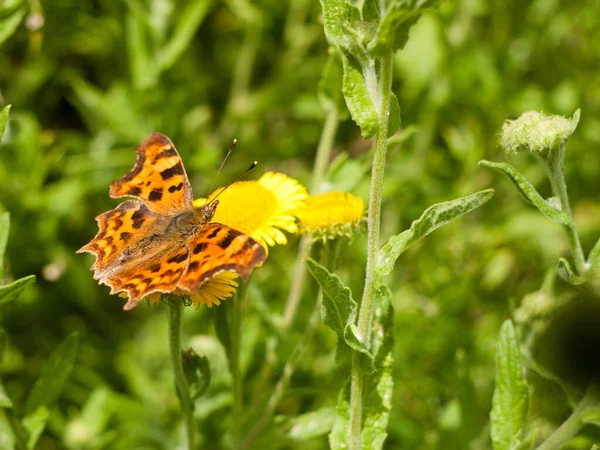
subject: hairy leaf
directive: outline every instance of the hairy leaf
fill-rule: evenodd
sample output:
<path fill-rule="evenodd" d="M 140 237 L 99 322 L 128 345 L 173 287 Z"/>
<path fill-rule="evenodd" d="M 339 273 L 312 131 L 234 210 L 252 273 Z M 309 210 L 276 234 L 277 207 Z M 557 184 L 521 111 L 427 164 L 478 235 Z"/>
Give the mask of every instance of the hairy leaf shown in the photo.
<path fill-rule="evenodd" d="M 489 201 L 494 194 L 494 190 L 488 189 L 476 193 L 471 195 L 450 201 L 433 205 L 426 210 L 419 219 L 415 220 L 411 225 L 410 229 L 390 238 L 379 251 L 376 273 L 378 283 L 380 283 L 382 278 L 393 270 L 396 261 L 399 256 L 414 243 L 444 225 L 470 212 Z"/>
<path fill-rule="evenodd" d="M 338 347 L 336 359 L 339 363 L 349 356 L 346 344 L 356 349 L 360 349 L 361 345 L 353 341 L 355 340 L 346 341 L 346 334 L 349 333 L 355 337 L 353 331 L 345 331 L 356 323 L 357 307 L 357 303 L 353 298 L 350 289 L 344 285 L 337 275 L 330 272 L 323 266 L 312 259 L 308 257 L 307 262 L 308 269 L 321 288 L 323 293 L 323 298 L 321 312 L 322 318 L 324 323 L 335 331 L 338 336 Z"/>
<path fill-rule="evenodd" d="M 537 207 L 539 211 L 552 221 L 568 226 L 572 226 L 572 223 L 567 214 L 559 210 L 547 201 L 542 198 L 535 188 L 522 174 L 509 164 L 505 163 L 496 163 L 484 160 L 479 162 L 479 165 L 501 171 L 508 175 L 519 191 L 527 200 Z"/>
<path fill-rule="evenodd" d="M 494 450 L 508 450 L 518 448 L 522 440 L 528 408 L 529 395 L 527 383 L 524 376 L 519 345 L 512 322 L 508 320 L 502 325 L 499 335 L 497 349 L 496 387 L 494 391 L 491 415 L 491 432 Z"/>
<path fill-rule="evenodd" d="M 372 137 L 376 132 L 379 126 L 377 111 L 372 99 L 370 91 L 378 88 L 377 85 L 376 75 L 374 67 L 370 67 L 364 68 L 355 57 L 346 52 L 342 55 L 343 69 L 343 86 L 342 91 L 349 111 L 353 120 L 360 126 L 362 135 L 365 139 Z"/>

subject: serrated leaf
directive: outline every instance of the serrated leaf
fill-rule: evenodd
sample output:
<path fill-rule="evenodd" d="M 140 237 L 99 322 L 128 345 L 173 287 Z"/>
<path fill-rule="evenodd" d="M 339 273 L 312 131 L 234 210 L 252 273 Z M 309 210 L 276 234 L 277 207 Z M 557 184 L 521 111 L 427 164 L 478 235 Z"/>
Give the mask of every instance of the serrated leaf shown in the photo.
<path fill-rule="evenodd" d="M 390 238 L 382 247 L 378 253 L 376 273 L 377 281 L 379 284 L 382 278 L 393 270 L 397 258 L 407 249 L 416 242 L 442 226 L 470 212 L 484 204 L 491 199 L 494 194 L 494 189 L 487 189 L 471 195 L 450 201 L 433 205 L 425 210 L 421 217 L 412 223 L 410 229 Z"/>
<path fill-rule="evenodd" d="M 21 293 L 29 284 L 33 283 L 36 279 L 35 275 L 30 275 L 23 278 L 14 281 L 6 285 L 0 286 L 0 304 L 9 302 L 18 298 Z"/>
<path fill-rule="evenodd" d="M 0 144 L 6 128 L 6 126 L 8 121 L 9 113 L 12 105 L 8 105 L 4 107 L 0 113 Z"/>
<path fill-rule="evenodd" d="M 561 212 L 554 206 L 547 201 L 539 194 L 535 188 L 522 174 L 509 164 L 505 163 L 498 163 L 482 160 L 479 165 L 501 171 L 508 175 L 511 180 L 526 200 L 538 208 L 539 211 L 552 221 L 568 226 L 573 226 L 572 222 L 566 213 Z"/>
<path fill-rule="evenodd" d="M 572 269 L 569 262 L 565 258 L 560 258 L 556 266 L 556 271 L 559 276 L 564 280 L 574 286 L 578 286 L 583 284 L 589 281 L 585 276 L 580 276 L 576 274 Z"/>
<path fill-rule="evenodd" d="M 321 312 L 323 323 L 334 330 L 338 336 L 338 343 L 336 359 L 339 362 L 343 361 L 349 355 L 346 348 L 347 343 L 345 339 L 346 333 L 353 333 L 345 330 L 355 324 L 358 306 L 352 295 L 351 290 L 346 286 L 342 282 L 337 275 L 331 273 L 323 266 L 311 258 L 307 258 L 307 266 L 310 273 L 320 286 L 323 293 L 323 299 L 321 308 Z M 347 344 L 353 346 L 353 342 Z"/>
<path fill-rule="evenodd" d="M 26 410 L 27 414 L 33 413 L 40 407 L 48 405 L 57 399 L 71 373 L 75 363 L 79 339 L 78 333 L 72 333 L 55 349 L 46 362 L 39 377 L 36 381 L 28 398 L 26 404 Z"/>
<path fill-rule="evenodd" d="M 213 3 L 211 0 L 197 0 L 187 4 L 178 16 L 179 20 L 175 27 L 173 35 L 167 45 L 161 49 L 157 58 L 161 71 L 163 71 L 171 67 L 188 47 L 197 30 L 203 21 Z"/>
<path fill-rule="evenodd" d="M 492 401 L 491 422 L 491 433 L 494 450 L 508 450 L 518 448 L 522 441 L 528 409 L 529 396 L 527 383 L 524 376 L 519 345 L 513 325 L 510 320 L 506 320 L 502 326 L 499 334 L 497 352 L 496 384 Z"/>
<path fill-rule="evenodd" d="M 389 119 L 388 132 L 388 138 L 394 135 L 400 127 L 401 123 L 401 112 L 398 100 L 395 94 L 391 92 L 390 103 Z"/>
<path fill-rule="evenodd" d="M 348 110 L 349 110 L 352 118 L 361 129 L 362 136 L 366 139 L 372 137 L 376 132 L 379 126 L 378 118 L 378 114 L 370 94 L 367 81 L 361 65 L 357 59 L 347 52 L 342 53 L 343 77 L 343 84 L 342 89 Z M 374 67 L 366 70 L 372 80 L 370 80 L 372 86 L 376 89 L 376 75 Z"/>
<path fill-rule="evenodd" d="M 38 440 L 45 428 L 51 412 L 45 407 L 39 407 L 37 410 L 23 418 L 22 423 L 24 428 L 28 433 L 27 448 L 30 450 L 34 450 Z"/>
<path fill-rule="evenodd" d="M 3 277 L 4 272 L 3 270 L 4 266 L 3 261 L 6 249 L 6 247 L 10 230 L 10 216 L 8 212 L 0 212 L 0 281 Z"/>
<path fill-rule="evenodd" d="M 285 424 L 288 429 L 287 436 L 294 441 L 305 441 L 328 433 L 332 428 L 335 418 L 335 408 L 331 407 L 326 407 L 315 411 L 303 414 L 290 418 Z"/>

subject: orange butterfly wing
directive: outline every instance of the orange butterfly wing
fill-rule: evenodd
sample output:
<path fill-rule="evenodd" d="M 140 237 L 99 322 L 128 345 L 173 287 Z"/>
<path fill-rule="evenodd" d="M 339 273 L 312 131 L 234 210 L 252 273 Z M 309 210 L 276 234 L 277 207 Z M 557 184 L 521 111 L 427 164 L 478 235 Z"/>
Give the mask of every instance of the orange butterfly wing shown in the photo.
<path fill-rule="evenodd" d="M 96 217 L 99 227 L 99 231 L 92 241 L 77 251 L 77 253 L 87 252 L 96 255 L 96 261 L 91 269 L 95 271 L 94 279 L 100 279 L 108 273 L 113 271 L 129 259 L 134 259 L 142 250 L 137 250 L 140 246 L 140 240 L 145 236 L 153 236 L 155 231 L 165 227 L 168 219 L 155 215 L 141 202 L 134 200 L 129 200 L 122 203 L 116 208 L 101 214 Z"/>
<path fill-rule="evenodd" d="M 117 198 L 128 196 L 137 198 L 143 201 L 152 212 L 159 214 L 171 214 L 191 209 L 193 200 L 193 192 L 180 157 L 170 139 L 159 133 L 154 133 L 136 148 L 137 156 L 135 166 L 129 173 L 119 180 L 113 182 L 110 186 L 110 197 Z"/>
<path fill-rule="evenodd" d="M 187 268 L 179 283 L 179 288 L 190 292 L 197 290 L 204 282 L 220 272 L 227 271 L 236 272 L 242 279 L 247 280 L 254 268 L 263 263 L 267 256 L 265 248 L 251 237 L 220 223 L 208 223 L 202 227 L 198 233 L 188 242 L 189 260 Z"/>

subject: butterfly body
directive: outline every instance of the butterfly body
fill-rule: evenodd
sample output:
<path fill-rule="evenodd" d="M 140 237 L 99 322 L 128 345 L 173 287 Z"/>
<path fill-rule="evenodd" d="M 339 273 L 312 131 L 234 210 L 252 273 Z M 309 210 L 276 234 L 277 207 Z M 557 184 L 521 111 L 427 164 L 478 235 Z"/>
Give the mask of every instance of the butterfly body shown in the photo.
<path fill-rule="evenodd" d="M 131 309 L 145 297 L 154 293 L 194 293 L 205 282 L 222 271 L 233 271 L 245 280 L 256 266 L 262 264 L 266 257 L 266 251 L 260 244 L 250 237 L 225 225 L 211 222 L 218 202 L 213 202 L 201 208 L 193 208 L 193 193 L 180 157 L 169 139 L 162 134 L 154 133 L 137 148 L 137 158 L 135 166 L 125 177 L 112 183 L 110 189 L 110 195 L 116 198 L 125 196 L 135 198 L 121 203 L 118 207 L 96 217 L 100 230 L 94 239 L 77 252 L 90 252 L 96 256 L 96 261 L 91 269 L 95 271 L 94 278 L 111 287 L 111 293 L 126 291 L 130 299 L 124 309 Z"/>

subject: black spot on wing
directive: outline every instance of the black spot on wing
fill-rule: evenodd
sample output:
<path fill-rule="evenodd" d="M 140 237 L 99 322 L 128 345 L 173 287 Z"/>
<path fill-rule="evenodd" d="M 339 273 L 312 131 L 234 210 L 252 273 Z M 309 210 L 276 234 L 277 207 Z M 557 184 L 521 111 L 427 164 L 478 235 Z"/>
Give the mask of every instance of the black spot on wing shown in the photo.
<path fill-rule="evenodd" d="M 183 175 L 184 171 L 181 161 L 180 161 L 172 167 L 161 172 L 160 173 L 161 176 L 163 180 L 167 180 L 177 175 Z"/>
<path fill-rule="evenodd" d="M 183 183 L 179 183 L 177 186 L 173 185 L 168 188 L 168 191 L 171 193 L 173 193 L 182 189 L 183 187 Z"/>
<path fill-rule="evenodd" d="M 129 232 L 122 232 L 120 235 L 120 240 L 126 243 L 131 237 L 131 233 Z"/>
<path fill-rule="evenodd" d="M 167 260 L 168 263 L 180 263 L 184 261 L 188 258 L 188 255 L 187 250 L 186 252 L 180 253 L 175 255 Z"/>
<path fill-rule="evenodd" d="M 168 149 L 164 150 L 157 156 L 156 160 L 167 157 L 170 157 L 177 156 L 177 152 L 176 151 L 173 147 L 169 147 Z"/>
<path fill-rule="evenodd" d="M 219 247 L 223 248 L 221 249 L 226 249 L 230 246 L 232 242 L 239 234 L 230 230 L 227 234 L 222 240 L 218 242 Z"/>
<path fill-rule="evenodd" d="M 140 187 L 134 186 L 135 187 L 131 187 L 127 193 L 129 195 L 134 196 L 138 196 L 140 195 L 142 191 Z"/>
<path fill-rule="evenodd" d="M 222 228 L 218 227 L 206 237 L 209 239 L 212 239 L 217 236 L 217 234 L 222 230 L 220 229 Z"/>
<path fill-rule="evenodd" d="M 150 201 L 159 201 L 161 200 L 163 195 L 163 191 L 161 187 L 160 189 L 155 189 L 150 192 L 149 197 L 148 197 Z"/>
<path fill-rule="evenodd" d="M 200 242 L 194 247 L 193 252 L 195 254 L 197 254 L 203 251 L 207 248 L 208 244 L 209 243 L 204 242 Z"/>
<path fill-rule="evenodd" d="M 198 261 L 194 261 L 190 263 L 187 270 L 188 272 L 193 271 L 197 269 L 199 265 L 199 263 Z"/>

